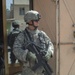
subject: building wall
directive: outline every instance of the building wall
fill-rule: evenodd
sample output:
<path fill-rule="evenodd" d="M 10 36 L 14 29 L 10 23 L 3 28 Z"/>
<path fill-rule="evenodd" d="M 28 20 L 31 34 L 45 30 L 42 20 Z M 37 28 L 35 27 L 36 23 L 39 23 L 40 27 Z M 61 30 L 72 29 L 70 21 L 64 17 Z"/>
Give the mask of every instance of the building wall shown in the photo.
<path fill-rule="evenodd" d="M 59 13 L 60 11 L 59 18 L 59 41 L 60 45 L 59 43 L 60 47 L 59 52 L 60 53 L 59 57 L 60 55 L 59 59 L 60 57 L 59 61 L 60 59 L 59 64 L 60 62 L 59 67 L 60 65 L 59 70 L 59 75 L 75 75 L 75 46 L 74 42 L 75 44 L 75 39 L 73 35 L 74 30 L 75 32 L 75 27 L 73 27 L 73 24 L 75 24 L 75 0 L 58 0 L 60 1 L 59 4 L 60 5 L 59 8 Z"/>
<path fill-rule="evenodd" d="M 58 17 L 57 19 L 59 19 L 58 23 L 58 27 L 57 29 L 56 22 L 54 22 L 58 20 L 56 20 L 56 10 L 55 12 L 56 8 L 55 3 L 51 0 L 46 0 L 48 1 L 41 0 L 39 3 L 39 0 L 35 1 L 36 0 L 32 1 L 35 3 L 33 3 L 34 5 L 34 9 L 40 12 L 42 17 L 40 21 L 40 25 L 39 29 L 41 29 L 45 31 L 52 40 L 52 42 L 53 42 L 57 43 L 56 42 L 58 38 L 58 44 L 59 42 L 58 47 L 58 55 L 56 55 L 60 57 L 58 58 L 60 59 L 56 60 L 56 56 L 49 62 L 51 66 L 53 69 L 54 73 L 55 73 L 56 70 L 57 72 L 56 67 L 57 65 L 58 67 L 58 73 L 57 75 L 75 75 L 75 39 L 73 34 L 75 30 L 75 26 L 74 23 L 75 25 L 75 7 L 74 9 L 75 5 L 75 0 L 59 0 L 59 6 Z M 56 34 L 56 31 L 58 31 L 58 34 Z M 55 55 L 56 53 L 56 47 L 55 49 Z M 58 66 L 56 63 L 58 60 Z M 56 40 L 56 36 L 58 36 L 58 37 Z M 74 27 L 72 26 L 74 25 Z M 55 75 L 57 74 L 55 74 L 53 74 Z"/>
<path fill-rule="evenodd" d="M 14 8 L 14 18 L 19 20 L 23 20 L 24 16 L 25 15 L 21 15 L 18 13 L 20 13 L 19 9 L 22 7 L 26 8 L 25 9 L 25 12 L 29 10 L 29 5 L 15 5 Z"/>
<path fill-rule="evenodd" d="M 19 5 L 17 4 L 21 5 L 26 4 L 24 5 L 29 5 L 29 0 L 14 0 L 14 4 L 15 4 Z"/>

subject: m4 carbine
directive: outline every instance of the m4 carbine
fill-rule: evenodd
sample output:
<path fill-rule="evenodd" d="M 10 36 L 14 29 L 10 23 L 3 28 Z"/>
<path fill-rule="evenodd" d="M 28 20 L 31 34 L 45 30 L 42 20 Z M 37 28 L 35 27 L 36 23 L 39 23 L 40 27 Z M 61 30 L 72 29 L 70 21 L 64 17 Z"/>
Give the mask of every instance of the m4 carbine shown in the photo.
<path fill-rule="evenodd" d="M 40 66 L 44 66 L 43 67 L 45 70 L 45 75 L 52 75 L 53 72 L 50 66 L 47 62 L 43 57 L 42 53 L 40 51 L 40 47 L 37 46 L 33 43 L 29 43 L 26 47 L 27 49 L 33 53 L 35 53 L 36 57 L 37 57 L 38 63 L 35 64 L 32 68 L 33 72 L 34 71 Z"/>

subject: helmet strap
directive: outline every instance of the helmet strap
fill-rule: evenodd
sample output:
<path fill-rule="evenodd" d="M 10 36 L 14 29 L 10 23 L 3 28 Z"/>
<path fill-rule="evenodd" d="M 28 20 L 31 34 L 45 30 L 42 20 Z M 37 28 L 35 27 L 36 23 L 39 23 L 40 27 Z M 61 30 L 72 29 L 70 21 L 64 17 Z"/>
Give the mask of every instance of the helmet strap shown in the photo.
<path fill-rule="evenodd" d="M 34 26 L 35 30 L 39 27 L 37 26 L 35 26 L 33 20 L 32 22 L 32 26 Z"/>
<path fill-rule="evenodd" d="M 35 26 L 33 21 L 32 19 L 32 24 L 27 23 L 29 24 L 27 25 L 30 25 L 34 27 L 36 29 L 34 29 L 35 31 L 38 27 L 39 26 Z"/>

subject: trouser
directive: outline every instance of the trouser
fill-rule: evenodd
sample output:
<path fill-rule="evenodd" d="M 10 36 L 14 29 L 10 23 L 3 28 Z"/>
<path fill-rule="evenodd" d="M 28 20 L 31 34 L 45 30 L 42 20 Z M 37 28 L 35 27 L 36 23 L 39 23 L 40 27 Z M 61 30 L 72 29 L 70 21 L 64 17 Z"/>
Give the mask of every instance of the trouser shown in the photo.
<path fill-rule="evenodd" d="M 12 51 L 11 50 L 10 57 L 11 64 L 14 64 L 16 62 L 16 58 Z"/>
<path fill-rule="evenodd" d="M 32 68 L 26 67 L 24 69 L 23 67 L 22 75 L 44 75 L 43 72 L 43 68 L 42 67 L 38 68 L 35 72 L 30 69 Z"/>

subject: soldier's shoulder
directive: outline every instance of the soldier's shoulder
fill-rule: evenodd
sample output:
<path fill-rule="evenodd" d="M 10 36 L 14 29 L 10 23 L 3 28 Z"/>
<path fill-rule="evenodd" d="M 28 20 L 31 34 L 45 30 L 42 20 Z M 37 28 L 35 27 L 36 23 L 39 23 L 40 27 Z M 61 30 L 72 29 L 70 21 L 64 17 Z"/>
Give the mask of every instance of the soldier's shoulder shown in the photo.
<path fill-rule="evenodd" d="M 40 30 L 40 34 L 45 35 L 47 34 L 44 32 L 45 31 Z"/>
<path fill-rule="evenodd" d="M 22 31 L 17 35 L 20 36 L 24 36 L 24 31 Z"/>

